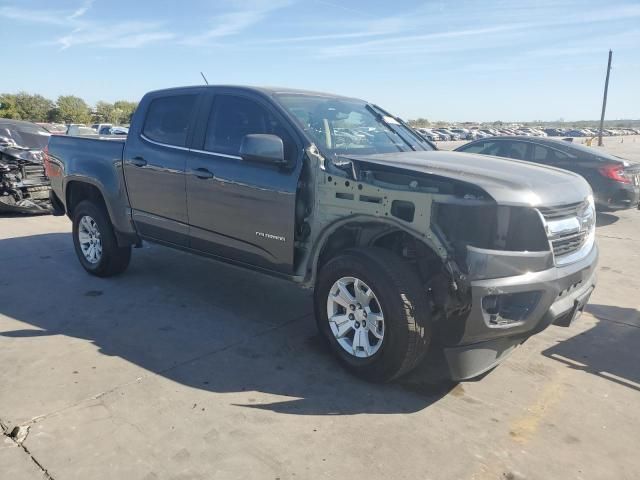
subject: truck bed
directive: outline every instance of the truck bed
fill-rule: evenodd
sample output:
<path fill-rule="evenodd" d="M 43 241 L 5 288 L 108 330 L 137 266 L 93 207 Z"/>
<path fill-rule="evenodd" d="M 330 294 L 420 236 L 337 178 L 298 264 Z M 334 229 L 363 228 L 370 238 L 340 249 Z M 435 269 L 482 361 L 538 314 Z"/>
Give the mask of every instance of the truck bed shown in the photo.
<path fill-rule="evenodd" d="M 109 138 L 60 136 L 52 135 L 48 145 L 48 171 L 53 192 L 57 198 L 62 200 L 67 198 L 67 189 L 72 182 L 81 182 L 93 185 L 105 196 L 105 202 L 114 221 L 116 229 L 126 228 L 128 221 L 128 200 L 122 167 L 125 139 L 121 138 L 113 139 Z"/>

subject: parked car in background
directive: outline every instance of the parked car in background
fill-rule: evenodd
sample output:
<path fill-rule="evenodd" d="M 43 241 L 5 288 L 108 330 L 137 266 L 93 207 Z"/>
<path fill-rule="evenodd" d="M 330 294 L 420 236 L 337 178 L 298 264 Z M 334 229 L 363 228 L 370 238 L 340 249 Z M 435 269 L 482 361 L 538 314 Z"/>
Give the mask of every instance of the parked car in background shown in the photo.
<path fill-rule="evenodd" d="M 493 136 L 493 135 L 484 131 L 480 129 L 475 129 L 473 131 L 477 139 L 478 138 L 488 138 Z"/>
<path fill-rule="evenodd" d="M 563 130 L 559 128 L 545 128 L 544 131 L 548 136 L 556 137 L 559 136 L 565 136 L 565 134 Z"/>
<path fill-rule="evenodd" d="M 462 135 L 461 135 L 458 133 L 453 131 L 451 127 L 444 127 L 446 128 L 441 128 L 440 130 L 450 135 L 453 141 L 454 140 L 459 140 L 463 139 Z"/>
<path fill-rule="evenodd" d="M 362 100 L 297 90 L 220 86 L 197 86 L 151 92 L 144 97 L 134 115 L 127 141 L 52 135 L 45 161 L 53 184 L 56 214 L 67 214 L 72 220 L 72 237 L 79 262 L 88 273 L 107 278 L 127 269 L 133 246 L 147 240 L 211 257 L 313 288 L 316 321 L 321 335 L 348 370 L 369 380 L 388 381 L 406 373 L 420 363 L 430 348 L 443 346 L 452 379 L 472 378 L 493 368 L 523 341 L 554 323 L 567 326 L 581 314 L 595 286 L 598 249 L 595 239 L 595 218 L 589 185 L 579 176 L 564 171 L 492 157 L 434 150 L 433 145 L 384 109 Z M 335 136 L 336 128 L 364 134 L 356 138 Z M 560 218 L 553 211 L 563 204 Z M 574 241 L 576 223 L 580 237 Z"/>
<path fill-rule="evenodd" d="M 109 123 L 98 123 L 91 125 L 91 128 L 96 131 L 99 135 L 109 135 L 110 129 L 112 128 L 113 124 Z"/>
<path fill-rule="evenodd" d="M 477 134 L 473 131 L 462 128 L 454 128 L 449 130 L 451 131 L 451 132 L 458 135 L 462 140 L 473 140 L 477 138 Z"/>
<path fill-rule="evenodd" d="M 530 136 L 538 136 L 534 129 L 527 127 L 522 127 L 518 129 L 518 133 L 519 135 Z"/>
<path fill-rule="evenodd" d="M 565 136 L 570 137 L 584 137 L 588 136 L 588 134 L 582 130 L 578 129 L 570 129 L 572 130 L 568 130 L 565 134 Z"/>
<path fill-rule="evenodd" d="M 456 134 L 444 128 L 436 128 L 435 131 L 439 133 L 444 137 L 445 137 L 447 141 L 458 140 L 460 139 L 459 135 Z"/>
<path fill-rule="evenodd" d="M 97 131 L 94 129 L 81 124 L 72 124 L 67 127 L 66 135 L 71 136 L 89 136 L 98 135 Z"/>
<path fill-rule="evenodd" d="M 125 136 L 128 134 L 129 130 L 127 127 L 115 126 L 109 129 L 109 135 Z"/>
<path fill-rule="evenodd" d="M 442 140 L 442 138 L 440 134 L 429 129 L 425 128 L 417 128 L 418 133 L 419 133 L 430 141 L 434 142 Z"/>
<path fill-rule="evenodd" d="M 0 119 L 0 212 L 9 212 L 35 214 L 50 213 L 50 202 L 49 197 L 50 183 L 45 173 L 43 162 L 43 150 L 46 146 L 51 135 L 47 130 L 33 123 L 15 120 Z"/>
<path fill-rule="evenodd" d="M 36 124 L 53 134 L 65 134 L 67 129 L 67 126 L 63 124 L 49 123 L 36 123 Z"/>
<path fill-rule="evenodd" d="M 470 142 L 456 149 L 455 151 L 511 158 L 556 167 L 579 174 L 589 183 L 593 191 L 595 202 L 599 209 L 615 209 L 636 208 L 640 200 L 640 165 L 632 164 L 605 152 L 577 144 L 555 139 L 507 137 L 501 137 Z"/>
<path fill-rule="evenodd" d="M 491 136 L 492 137 L 497 135 L 497 133 L 495 130 L 489 129 L 480 129 L 479 131 L 483 133 L 487 136 Z"/>

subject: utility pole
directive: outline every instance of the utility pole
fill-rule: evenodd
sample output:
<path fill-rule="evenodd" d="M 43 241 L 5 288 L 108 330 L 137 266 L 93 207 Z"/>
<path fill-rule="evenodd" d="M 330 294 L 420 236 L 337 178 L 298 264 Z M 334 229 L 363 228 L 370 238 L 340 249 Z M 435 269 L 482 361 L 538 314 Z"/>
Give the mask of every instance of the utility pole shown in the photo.
<path fill-rule="evenodd" d="M 202 77 L 204 80 L 207 86 L 208 84 L 209 86 L 209 83 L 207 79 L 203 73 L 204 72 L 200 72 Z"/>
<path fill-rule="evenodd" d="M 603 144 L 602 138 L 603 134 L 603 126 L 605 115 L 606 106 L 609 80 L 611 67 L 612 57 L 612 52 L 613 51 L 609 50 L 607 71 L 606 76 L 604 91 L 602 109 L 599 132 L 598 146 L 602 146 Z"/>

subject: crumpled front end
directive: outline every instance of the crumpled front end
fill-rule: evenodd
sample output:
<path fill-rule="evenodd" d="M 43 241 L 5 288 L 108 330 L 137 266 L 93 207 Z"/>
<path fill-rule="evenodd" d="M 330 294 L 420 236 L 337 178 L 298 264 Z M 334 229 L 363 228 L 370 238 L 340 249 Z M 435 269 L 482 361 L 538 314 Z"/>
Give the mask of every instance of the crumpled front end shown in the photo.
<path fill-rule="evenodd" d="M 459 239 L 452 247 L 456 253 L 456 262 L 464 269 L 469 309 L 462 314 L 448 316 L 441 324 L 440 332 L 452 378 L 456 380 L 470 379 L 488 371 L 503 360 L 520 344 L 532 335 L 541 331 L 551 324 L 568 326 L 582 311 L 595 287 L 598 250 L 595 241 L 595 211 L 592 199 L 560 206 L 535 208 L 490 206 L 467 209 L 443 205 L 436 218 L 444 236 Z"/>
<path fill-rule="evenodd" d="M 42 152 L 38 150 L 29 150 L 14 146 L 0 147 L 0 212 L 9 213 L 34 214 L 47 214 L 51 212 L 51 203 L 49 199 L 50 183 L 46 175 L 43 163 Z"/>

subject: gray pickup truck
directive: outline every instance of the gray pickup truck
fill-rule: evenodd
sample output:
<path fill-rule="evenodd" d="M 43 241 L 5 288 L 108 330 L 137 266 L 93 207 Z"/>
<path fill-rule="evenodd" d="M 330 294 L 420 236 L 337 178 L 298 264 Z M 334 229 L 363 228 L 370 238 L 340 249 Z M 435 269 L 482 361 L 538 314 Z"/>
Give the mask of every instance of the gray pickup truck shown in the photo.
<path fill-rule="evenodd" d="M 144 96 L 134 116 L 126 141 L 52 136 L 44 156 L 55 211 L 72 219 L 75 250 L 82 266 L 92 275 L 109 276 L 123 272 L 129 264 L 132 248 L 145 240 L 203 255 L 287 279 L 314 290 L 315 315 L 319 329 L 343 364 L 356 374 L 374 381 L 388 381 L 408 372 L 423 358 L 430 345 L 443 348 L 453 380 L 470 379 L 493 368 L 520 343 L 553 323 L 567 326 L 580 314 L 595 287 L 598 250 L 595 241 L 595 213 L 590 187 L 579 175 L 557 169 L 489 156 L 440 151 L 388 111 L 362 100 L 306 91 L 228 86 L 198 86 L 155 91 Z"/>

